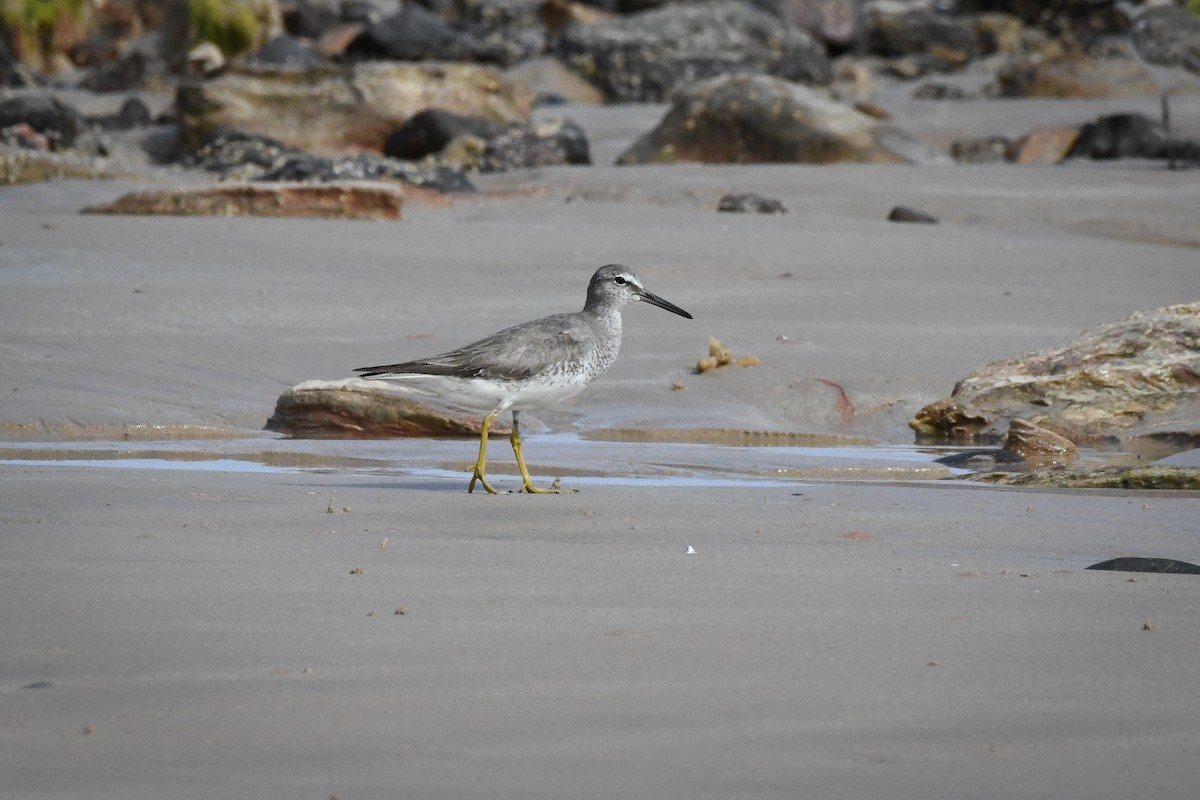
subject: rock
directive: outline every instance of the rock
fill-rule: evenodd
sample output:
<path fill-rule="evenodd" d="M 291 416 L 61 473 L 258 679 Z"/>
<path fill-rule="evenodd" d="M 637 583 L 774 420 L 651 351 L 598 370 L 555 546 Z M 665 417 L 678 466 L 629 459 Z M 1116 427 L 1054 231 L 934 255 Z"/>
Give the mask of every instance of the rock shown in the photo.
<path fill-rule="evenodd" d="M 131 91 L 143 87 L 150 72 L 148 55 L 141 50 L 135 49 L 120 58 L 100 65 L 92 69 L 77 82 L 76 88 L 99 93 Z"/>
<path fill-rule="evenodd" d="M 1124 58 L 1095 58 L 1077 52 L 1041 59 L 1020 58 L 1008 61 L 999 68 L 996 75 L 999 94 L 1003 97 L 1032 97 L 1092 99 L 1110 97 L 1134 97 L 1157 93 L 1155 86 L 1135 62 Z"/>
<path fill-rule="evenodd" d="M 86 118 L 89 124 L 106 130 L 129 130 L 150 125 L 153 120 L 150 110 L 140 98 L 132 97 L 126 99 L 116 114 L 91 117 Z"/>
<path fill-rule="evenodd" d="M 543 23 L 540 12 L 541 0 L 458 0 L 455 4 L 455 21 L 472 34 L 480 44 L 488 59 L 503 66 L 510 66 L 542 54 L 546 48 L 547 26 Z"/>
<path fill-rule="evenodd" d="M 95 214 L 196 216 L 238 216 L 324 218 L 370 220 L 399 220 L 404 194 L 400 187 L 384 184 L 343 183 L 305 184 L 269 184 L 239 183 L 207 187 L 129 193 L 110 204 L 85 208 L 82 213 Z"/>
<path fill-rule="evenodd" d="M 618 160 L 618 165 L 683 162 L 720 163 L 831 163 L 839 161 L 901 163 L 908 160 L 894 151 L 886 133 L 892 130 L 850 107 L 833 101 L 818 91 L 774 77 L 759 75 L 738 75 L 702 81 L 679 93 L 668 113 L 656 128 L 640 138 Z"/>
<path fill-rule="evenodd" d="M 341 23 L 341 4 L 334 2 L 323 2 L 319 0 L 292 0 L 282 5 L 282 19 L 285 30 L 290 36 L 314 41 Z"/>
<path fill-rule="evenodd" d="M 666 7 L 585 24 L 570 25 L 561 32 L 552 50 L 571 68 L 600 88 L 609 100 L 617 102 L 663 102 L 676 92 L 700 80 L 737 73 L 763 73 L 803 83 L 826 84 L 832 79 L 832 68 L 823 48 L 805 32 L 752 5 L 728 0 L 709 0 L 705 2 L 674 4 Z"/>
<path fill-rule="evenodd" d="M 599 8 L 595 5 L 567 0 L 543 0 L 539 3 L 538 12 L 539 19 L 550 32 L 557 32 L 573 24 L 582 23 L 590 23 L 605 20 L 611 17 L 615 8 Z"/>
<path fill-rule="evenodd" d="M 1125 158 L 1139 158 L 1190 161 L 1200 160 L 1200 142 L 1182 139 L 1166 135 L 1160 123 L 1140 114 L 1127 113 L 1105 116 L 1084 125 L 1068 155 L 1072 157 L 1102 160 Z"/>
<path fill-rule="evenodd" d="M 938 224 L 938 219 L 924 212 L 904 206 L 894 206 L 888 215 L 887 220 L 893 222 L 927 224 Z"/>
<path fill-rule="evenodd" d="M 1106 116 L 1084 125 L 1076 142 L 1070 153 L 1071 156 L 1101 160 L 1144 157 L 1149 158 L 1161 157 L 1164 150 L 1165 137 L 1161 125 L 1142 114 L 1126 113 Z"/>
<path fill-rule="evenodd" d="M 1185 490 L 1192 491 L 1200 489 L 1200 469 L 1150 465 L 1131 467 L 1127 466 L 1105 467 L 1091 470 L 1071 471 L 1060 469 L 1050 469 L 1018 474 L 995 473 L 977 478 L 991 483 L 1027 487 L 1095 489 L 1164 490 Z"/>
<path fill-rule="evenodd" d="M 1020 19 L 1012 14 L 1002 13 L 985 13 L 969 18 L 968 22 L 974 35 L 980 55 L 987 55 L 995 53 L 1017 54 L 1029 50 L 1029 36 Z"/>
<path fill-rule="evenodd" d="M 1008 431 L 1004 438 L 1003 449 L 1020 457 L 1023 461 L 1032 462 L 1044 467 L 1064 465 L 1074 462 L 1078 455 L 1078 449 L 1070 440 L 1048 429 L 1019 418 L 1013 418 L 1010 422 Z"/>
<path fill-rule="evenodd" d="M 182 164 L 187 167 L 198 168 L 235 180 L 252 180 L 278 168 L 288 158 L 303 152 L 268 136 L 232 129 L 218 128 L 209 132 L 196 148 L 182 157 Z"/>
<path fill-rule="evenodd" d="M 1200 575 L 1200 565 L 1173 559 L 1131 556 L 1127 556 L 1111 559 L 1091 565 L 1085 568 L 1091 570 L 1173 574 L 1193 574 Z"/>
<path fill-rule="evenodd" d="M 201 78 L 210 78 L 215 76 L 225 69 L 227 62 L 224 54 L 218 46 L 211 42 L 206 41 L 199 43 L 188 51 L 186 58 L 186 69 L 189 76 Z"/>
<path fill-rule="evenodd" d="M 29 150 L 6 152 L 0 149 L 0 186 L 25 184 L 64 179 L 109 179 L 113 177 L 109 171 L 93 163 L 91 159 L 85 159 L 73 154 L 63 154 Z"/>
<path fill-rule="evenodd" d="M 572 120 L 561 117 L 550 117 L 531 125 L 523 124 L 511 126 L 487 141 L 477 168 L 482 172 L 498 172 L 535 167 L 569 165 L 591 165 L 590 149 L 586 134 L 580 126 Z"/>
<path fill-rule="evenodd" d="M 481 417 L 466 416 L 411 399 L 394 391 L 382 382 L 350 379 L 342 382 L 308 381 L 288 389 L 278 398 L 274 412 L 266 424 L 266 429 L 300 437 L 477 437 L 480 433 Z M 493 433 L 504 432 L 498 423 L 492 429 Z"/>
<path fill-rule="evenodd" d="M 1080 129 L 1075 126 L 1054 126 L 1034 130 L 1012 142 L 1007 154 L 1008 160 L 1020 164 L 1055 164 L 1068 157 L 1080 136 Z"/>
<path fill-rule="evenodd" d="M 926 68 L 941 71 L 960 68 L 979 55 L 974 33 L 966 22 L 922 8 L 914 8 L 888 14 L 888 6 L 879 3 L 871 15 L 868 33 L 868 45 L 871 52 L 890 58 L 909 56 L 923 57 Z"/>
<path fill-rule="evenodd" d="M 300 149 L 325 154 L 349 151 L 381 151 L 386 137 L 411 116 L 433 106 L 464 115 L 481 116 L 501 123 L 528 118 L 533 98 L 525 87 L 512 83 L 490 68 L 466 64 L 431 64 L 413 65 L 372 62 L 352 66 L 244 74 L 232 72 L 207 82 L 187 82 L 180 86 L 176 98 L 186 151 L 196 149 L 215 128 L 226 127 L 263 134 Z"/>
<path fill-rule="evenodd" d="M 328 182 L 386 180 L 441 192 L 473 192 L 474 187 L 462 172 L 445 165 L 427 165 L 411 163 L 367 153 L 328 157 L 310 154 L 266 136 L 228 129 L 215 130 L 195 151 L 183 157 L 183 165 L 217 173 L 224 179 L 266 181 L 305 181 Z"/>
<path fill-rule="evenodd" d="M 441 193 L 460 192 L 474 192 L 475 188 L 462 172 L 448 166 L 415 164 L 372 154 L 365 153 L 352 156 L 325 157 L 308 154 L 288 155 L 272 169 L 258 176 L 257 180 L 267 182 L 281 181 L 330 182 L 359 181 L 396 181 L 416 188 L 427 189 Z"/>
<path fill-rule="evenodd" d="M 543 57 L 526 60 L 506 70 L 504 74 L 509 80 L 526 86 L 535 96 L 534 105 L 543 105 L 555 103 L 577 103 L 589 105 L 601 105 L 604 101 L 604 95 L 598 88 L 568 68 L 558 59 L 551 57 Z"/>
<path fill-rule="evenodd" d="M 457 29 L 435 15 L 413 3 L 404 3 L 396 14 L 366 27 L 345 49 L 345 57 L 352 59 L 388 59 L 404 61 L 434 61 L 504 63 L 501 54 L 495 48 L 482 42 L 472 35 Z"/>
<path fill-rule="evenodd" d="M 73 107 L 48 94 L 15 95 L 14 97 L 0 100 L 0 130 L 21 124 L 27 125 L 38 133 L 46 137 L 51 150 L 56 151 L 73 147 L 86 134 L 88 127 L 83 115 Z"/>
<path fill-rule="evenodd" d="M 388 135 L 383 147 L 383 153 L 388 157 L 407 160 L 419 160 L 429 155 L 438 153 L 453 139 L 462 135 L 472 135 L 486 140 L 498 135 L 502 129 L 501 125 L 481 117 L 467 116 L 436 108 L 422 110 L 411 117 L 405 123 Z"/>
<path fill-rule="evenodd" d="M 749 193 L 741 194 L 728 194 L 719 199 L 717 210 L 720 212 L 782 214 L 787 212 L 787 208 L 781 200 L 774 198 L 767 198 L 757 194 Z"/>
<path fill-rule="evenodd" d="M 991 136 L 979 138 L 957 140 L 952 143 L 950 149 L 950 154 L 953 160 L 959 163 L 974 164 L 994 163 L 1007 160 L 1012 143 L 1007 138 L 999 136 Z"/>
<path fill-rule="evenodd" d="M 1172 426 L 1185 430 L 1200 417 L 1200 302 L 1136 313 L 1119 322 L 1102 325 L 1083 333 L 1077 341 L 1066 346 L 993 363 L 971 374 L 957 384 L 950 397 L 923 407 L 909 424 L 922 440 L 976 441 L 994 439 L 1016 416 L 1065 436 L 1075 442 L 1110 441 L 1154 428 L 1157 434 L 1166 435 Z"/>
<path fill-rule="evenodd" d="M 281 34 L 272 38 L 259 50 L 251 54 L 242 62 L 246 66 L 253 67 L 306 70 L 325 64 L 325 58 L 310 45 L 286 34 Z"/>

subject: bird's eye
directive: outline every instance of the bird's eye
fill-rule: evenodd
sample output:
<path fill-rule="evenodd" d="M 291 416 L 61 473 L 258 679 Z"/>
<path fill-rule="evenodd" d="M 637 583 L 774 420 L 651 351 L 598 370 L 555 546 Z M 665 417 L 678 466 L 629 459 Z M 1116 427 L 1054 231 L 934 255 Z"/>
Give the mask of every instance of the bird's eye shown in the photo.
<path fill-rule="evenodd" d="M 618 275 L 614 277 L 614 282 L 618 285 L 624 285 L 627 283 L 627 279 L 623 276 Z"/>

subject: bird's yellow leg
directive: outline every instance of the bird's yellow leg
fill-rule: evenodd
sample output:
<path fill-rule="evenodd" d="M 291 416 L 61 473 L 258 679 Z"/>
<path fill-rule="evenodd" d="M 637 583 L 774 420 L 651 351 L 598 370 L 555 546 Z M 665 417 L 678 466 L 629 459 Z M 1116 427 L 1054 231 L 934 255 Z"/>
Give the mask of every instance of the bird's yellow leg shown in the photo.
<path fill-rule="evenodd" d="M 496 416 L 500 413 L 500 409 L 496 409 L 486 415 L 482 420 L 479 454 L 473 470 L 473 474 L 468 487 L 468 493 L 472 493 L 475 486 L 476 480 L 480 482 L 485 490 L 490 494 L 497 494 L 496 490 L 489 484 L 485 477 L 485 460 L 488 434 L 492 423 Z"/>
<path fill-rule="evenodd" d="M 512 430 L 510 436 L 510 440 L 523 481 L 523 490 L 529 493 L 562 493 L 557 488 L 543 489 L 535 486 L 523 458 L 522 447 L 519 430 L 518 412 L 514 412 Z"/>

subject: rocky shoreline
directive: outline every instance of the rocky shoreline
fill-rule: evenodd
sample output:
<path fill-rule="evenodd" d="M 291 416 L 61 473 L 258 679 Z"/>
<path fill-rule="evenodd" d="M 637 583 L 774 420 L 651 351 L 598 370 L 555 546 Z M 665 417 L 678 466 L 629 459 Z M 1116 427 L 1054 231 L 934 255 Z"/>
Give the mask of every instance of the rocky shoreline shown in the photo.
<path fill-rule="evenodd" d="M 617 153 L 616 165 L 877 163 L 910 165 L 1053 164 L 1069 160 L 1151 159 L 1185 167 L 1200 154 L 1197 142 L 1140 112 L 1109 113 L 1076 123 L 935 136 L 918 124 L 923 106 L 976 117 L 990 105 L 1028 98 L 1152 98 L 1159 89 L 1131 55 L 1126 17 L 1107 5 L 1065 2 L 1031 7 L 1029 3 L 799 2 L 572 3 L 561 0 L 439 4 L 282 2 L 246 2 L 254 21 L 245 31 L 178 3 L 107 4 L 45 41 L 10 20 L 0 34 L 0 181 L 10 185 L 65 178 L 153 176 L 158 187 L 82 208 L 92 214 L 252 216 L 400 220 L 408 203 L 434 208 L 477 193 L 484 176 L 513 175 L 518 197 L 551 190 L 541 170 L 557 167 L 595 169 L 593 130 L 570 117 L 592 104 L 663 103 L 663 117 Z M 950 398 L 928 404 L 910 421 L 920 440 L 990 445 L 1034 435 L 1014 422 L 1079 445 L 1133 448 L 1142 436 L 1183 449 L 1197 446 L 1197 352 L 1194 303 L 1163 308 L 1088 334 L 1097 353 L 1122 352 L 1120 368 L 1066 348 L 1063 356 L 1011 354 L 1004 362 L 1020 380 L 993 365 L 964 378 Z M 360 386 L 348 404 L 344 386 L 331 381 L 324 396 L 310 387 L 285 391 L 268 427 L 325 436 L 352 428 L 355 435 L 435 434 L 446 429 L 446 409 L 418 409 L 416 425 L 385 395 Z M 725 195 L 718 209 L 776 214 L 789 210 L 780 198 L 745 192 Z M 1060 388 L 1038 394 L 1026 369 L 1041 362 Z M 1063 357 L 1088 364 L 1073 374 L 1093 389 L 1063 385 Z M 889 220 L 937 222 L 923 210 L 896 206 Z M 1173 314 L 1174 337 L 1159 337 L 1152 315 Z M 108 111 L 87 114 L 65 97 L 102 100 Z M 1180 90 L 1200 88 L 1200 79 L 1184 77 Z"/>

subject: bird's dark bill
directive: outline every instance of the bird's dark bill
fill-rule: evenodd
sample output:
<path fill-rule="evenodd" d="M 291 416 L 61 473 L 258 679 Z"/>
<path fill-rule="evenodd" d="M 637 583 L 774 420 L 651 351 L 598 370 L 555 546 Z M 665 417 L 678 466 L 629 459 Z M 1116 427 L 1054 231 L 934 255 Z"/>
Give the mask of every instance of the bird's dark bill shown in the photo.
<path fill-rule="evenodd" d="M 643 291 L 640 295 L 640 299 L 644 301 L 676 314 L 689 319 L 693 319 L 692 315 L 681 308 L 648 291 Z"/>

